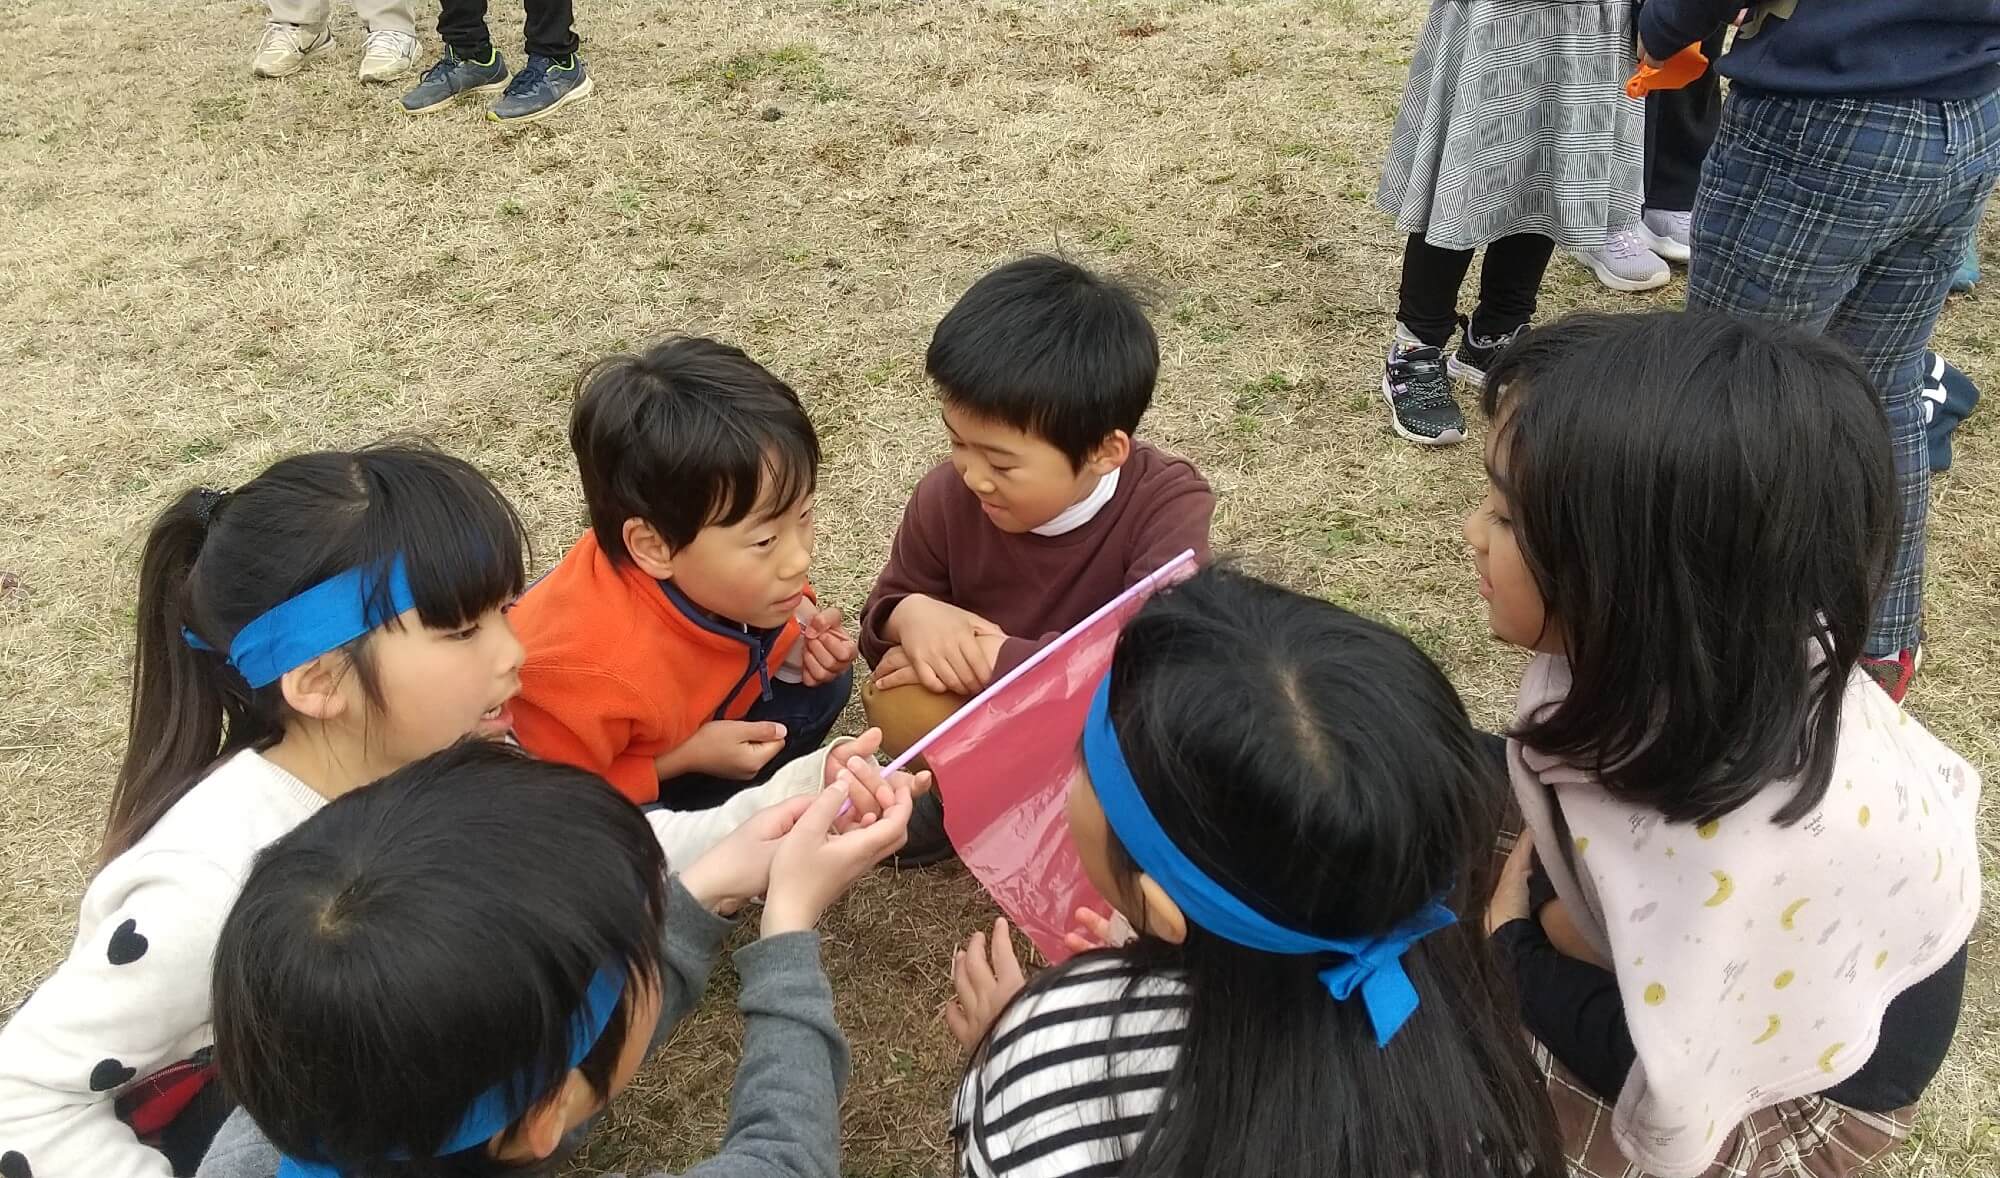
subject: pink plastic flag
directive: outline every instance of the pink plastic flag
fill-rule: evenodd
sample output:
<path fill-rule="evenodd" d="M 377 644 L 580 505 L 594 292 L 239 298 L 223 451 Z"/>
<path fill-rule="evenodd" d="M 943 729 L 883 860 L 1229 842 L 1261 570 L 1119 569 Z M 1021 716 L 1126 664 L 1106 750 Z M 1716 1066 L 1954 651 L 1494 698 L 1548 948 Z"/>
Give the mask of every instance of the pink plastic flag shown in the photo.
<path fill-rule="evenodd" d="M 1071 956 L 1063 941 L 1080 906 L 1108 913 L 1109 906 L 1090 885 L 1068 835 L 1065 800 L 1092 694 L 1110 664 L 1118 632 L 1156 588 L 1191 576 L 1196 566 L 1192 549 L 1179 555 L 1042 648 L 966 704 L 892 763 L 891 770 L 922 754 L 938 778 L 945 803 L 945 827 L 964 864 L 1052 964 Z"/>

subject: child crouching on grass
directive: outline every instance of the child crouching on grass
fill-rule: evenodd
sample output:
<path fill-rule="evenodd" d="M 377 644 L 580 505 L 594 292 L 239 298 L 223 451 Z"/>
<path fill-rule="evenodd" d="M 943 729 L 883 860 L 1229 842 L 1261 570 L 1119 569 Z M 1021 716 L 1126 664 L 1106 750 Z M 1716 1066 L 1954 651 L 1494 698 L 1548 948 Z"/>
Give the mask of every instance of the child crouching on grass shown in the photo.
<path fill-rule="evenodd" d="M 675 338 L 636 354 L 608 357 L 584 378 L 569 429 L 592 526 L 554 568 L 526 591 L 510 616 L 527 650 L 514 729 L 528 751 L 600 774 L 632 801 L 686 813 L 730 803 L 732 810 L 762 807 L 796 791 L 788 779 L 773 779 L 780 766 L 820 746 L 849 699 L 855 650 L 837 610 L 819 606 L 808 578 L 814 549 L 813 499 L 821 451 L 812 425 L 792 388 L 734 347 L 702 338 Z M 691 814 L 680 820 L 711 840 L 735 825 Z M 698 852 L 699 838 L 681 844 Z"/>
<path fill-rule="evenodd" d="M 1095 1178 L 1114 1174 L 1264 1178 L 1310 1174 L 1464 1178 L 1558 1178 L 1563 1173 L 1553 1124 L 1495 965 L 1460 912 L 1485 898 L 1475 882 L 1497 829 L 1503 791 L 1448 680 L 1406 637 L 1336 607 L 1220 568 L 1153 596 L 1124 631 L 1088 718 L 1067 805 L 1071 837 L 1092 883 L 1139 934 L 1131 943 L 1083 954 L 1022 986 L 1002 926 L 990 955 L 979 937 L 955 957 L 951 1029 L 974 1053 L 951 1116 L 964 1178 Z"/>
<path fill-rule="evenodd" d="M 873 788 L 875 806 L 836 819 L 849 790 L 838 786 L 764 810 L 696 861 L 671 876 L 643 815 L 601 781 L 573 768 L 535 761 L 503 745 L 454 747 L 329 806 L 258 858 L 215 953 L 216 1063 L 240 1105 L 198 1173 L 205 1178 L 466 1178 L 538 1170 L 567 1151 L 699 1000 L 738 909 L 761 895 L 760 938 L 734 952 L 745 1030 L 727 1135 L 718 1154 L 696 1169 L 711 1178 L 838 1178 L 838 1100 L 849 1066 L 814 928 L 824 911 L 903 838 L 910 807 L 907 777 L 893 790 L 870 768 L 848 786 Z"/>
<path fill-rule="evenodd" d="M 1860 1171 L 1910 1133 L 1917 1099 L 1940 1067 L 1956 1028 L 1981 881 L 1974 827 L 1980 784 L 1972 768 L 1908 717 L 1858 664 L 1895 543 L 1897 510 L 1890 436 L 1869 375 L 1846 349 L 1803 332 L 1709 313 L 1575 317 L 1527 337 L 1499 360 L 1487 391 L 1489 493 L 1464 525 L 1496 638 L 1537 652 L 1524 677 L 1509 747 L 1513 787 L 1530 828 L 1488 912 L 1496 943 L 1509 954 L 1576 1176 L 1840 1178 Z M 1530 844 L 1549 882 L 1531 887 Z"/>
<path fill-rule="evenodd" d="M 859 645 L 875 672 L 861 694 L 870 722 L 883 728 L 885 751 L 896 754 L 977 693 L 1128 587 L 1189 548 L 1205 557 L 1215 497 L 1191 463 L 1133 438 L 1152 397 L 1158 366 L 1157 338 L 1139 302 L 1127 288 L 1058 257 L 1034 256 L 1006 264 L 978 280 L 936 327 L 925 365 L 939 392 L 951 456 L 919 482 L 862 616 Z M 904 864 L 917 864 L 950 855 L 935 794 L 921 799 Z"/>

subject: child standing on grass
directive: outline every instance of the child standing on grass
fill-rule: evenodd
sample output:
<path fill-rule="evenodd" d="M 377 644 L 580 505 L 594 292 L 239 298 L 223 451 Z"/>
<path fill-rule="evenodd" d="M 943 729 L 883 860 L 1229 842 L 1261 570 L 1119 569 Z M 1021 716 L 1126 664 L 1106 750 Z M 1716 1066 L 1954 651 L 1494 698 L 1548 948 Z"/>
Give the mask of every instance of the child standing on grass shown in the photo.
<path fill-rule="evenodd" d="M 442 110 L 463 95 L 502 92 L 488 111 L 489 121 L 513 125 L 531 124 L 591 95 L 595 86 L 578 51 L 580 42 L 575 31 L 572 0 L 525 0 L 524 32 L 526 65 L 510 79 L 505 61 L 492 44 L 485 20 L 487 0 L 444 0 L 437 24 L 443 47 L 439 60 L 426 70 L 419 84 L 402 97 L 401 105 L 408 114 Z"/>
<path fill-rule="evenodd" d="M 940 322 L 929 345 L 926 370 L 938 387 L 951 456 L 922 479 L 903 515 L 888 559 L 861 614 L 860 648 L 875 671 L 861 695 L 871 723 L 883 728 L 885 750 L 898 753 L 999 677 L 1124 590 L 1188 548 L 1205 557 L 1215 497 L 1193 465 L 1133 437 L 1152 398 L 1158 365 L 1158 341 L 1139 301 L 1125 287 L 1059 257 L 1033 256 L 1005 264 L 978 280 Z M 920 797 L 911 841 L 900 861 L 913 866 L 950 855 L 935 794 Z"/>
<path fill-rule="evenodd" d="M 793 799 L 763 812 L 672 876 L 640 813 L 596 777 L 494 744 L 450 749 L 331 805 L 258 857 L 215 950 L 216 1058 L 224 1082 L 243 1102 L 198 1172 L 206 1178 L 332 1178 L 546 1174 L 698 1003 L 739 908 L 761 895 L 760 936 L 733 953 L 745 1026 L 726 1136 L 718 1153 L 693 1171 L 710 1178 L 838 1178 L 839 1096 L 848 1076 L 848 1048 L 836 1020 L 816 927 L 823 912 L 900 841 L 909 813 L 908 778 L 892 791 L 873 769 L 862 769 L 877 806 L 862 823 L 836 833 L 843 789 Z"/>
<path fill-rule="evenodd" d="M 1622 90 L 1635 65 L 1632 0 L 1434 0 L 1414 55 L 1377 199 L 1406 236 L 1396 326 L 1381 385 L 1395 433 L 1421 445 L 1449 445 L 1465 438 L 1465 420 L 1451 392 L 1454 377 L 1478 388 L 1495 356 L 1531 319 L 1553 249 L 1596 250 L 1606 245 L 1606 227 L 1638 221 L 1643 190 L 1643 106 Z M 1476 250 L 1484 247 L 1479 296 L 1469 321 L 1458 315 L 1457 296 Z M 1444 349 L 1463 325 L 1460 347 L 1447 359 Z"/>
<path fill-rule="evenodd" d="M 189 490 L 154 522 L 141 562 L 130 734 L 113 793 L 99 870 L 86 891 L 71 954 L 0 1030 L 0 1164 L 14 1177 L 158 1178 L 191 1172 L 226 1113 L 229 1099 L 213 1078 L 209 967 L 219 930 L 255 853 L 334 799 L 399 766 L 466 738 L 503 734 L 523 652 L 501 611 L 523 587 L 523 536 L 513 509 L 470 465 L 430 450 L 386 447 L 288 457 L 236 491 Z"/>
<path fill-rule="evenodd" d="M 1510 775 L 1529 828 L 1488 911 L 1495 939 L 1510 957 L 1576 1176 L 1835 1178 L 1856 1173 L 1910 1132 L 1916 1100 L 1939 1068 L 1955 1031 L 1981 880 L 1973 827 L 1980 786 L 1974 770 L 1912 721 L 1859 665 L 1873 603 L 1885 580 L 1897 522 L 1890 443 L 1868 374 L 1843 349 L 1798 331 L 1705 313 L 1570 318 L 1515 345 L 1491 372 L 1488 495 L 1465 524 L 1495 636 L 1533 651 L 1509 744 Z M 1529 870 L 1530 844 L 1548 882 Z"/>
<path fill-rule="evenodd" d="M 1693 221 L 1688 307 L 1803 326 L 1837 338 L 1860 358 L 1877 388 L 1894 440 L 1901 518 L 1892 580 L 1882 595 L 1867 645 L 1868 666 L 1899 700 L 1917 669 L 1930 479 L 1923 405 L 1924 358 L 1947 295 L 2000 171 L 2000 0 L 1845 0 L 1839 3 L 1786 0 L 1756 4 L 1717 67 L 1732 83 L 1721 127 L 1703 170 Z M 1734 16 L 1741 0 L 1648 0 L 1641 12 L 1642 47 L 1649 57 L 1668 58 Z"/>
<path fill-rule="evenodd" d="M 330 27 L 331 0 L 266 0 L 269 17 L 251 66 L 255 76 L 277 78 L 296 74 L 312 59 L 332 50 L 335 44 Z M 357 75 L 362 82 L 389 82 L 406 76 L 414 69 L 419 53 L 412 0 L 354 0 L 354 6 L 367 31 Z"/>
<path fill-rule="evenodd" d="M 974 1053 L 952 1112 L 959 1174 L 975 1178 L 1079 1178 L 1103 1175 L 1423 1175 L 1427 1178 L 1561 1178 L 1560 1154 L 1550 1115 L 1492 960 L 1454 909 L 1484 899 L 1474 882 L 1497 830 L 1503 791 L 1448 680 L 1407 638 L 1337 607 L 1219 568 L 1153 596 L 1122 634 L 1085 726 L 1080 767 L 1067 798 L 1070 833 L 1091 881 L 1139 934 L 1129 945 L 1081 955 L 1022 986 L 1003 922 L 988 950 L 979 936 L 955 957 L 951 1029 Z"/>

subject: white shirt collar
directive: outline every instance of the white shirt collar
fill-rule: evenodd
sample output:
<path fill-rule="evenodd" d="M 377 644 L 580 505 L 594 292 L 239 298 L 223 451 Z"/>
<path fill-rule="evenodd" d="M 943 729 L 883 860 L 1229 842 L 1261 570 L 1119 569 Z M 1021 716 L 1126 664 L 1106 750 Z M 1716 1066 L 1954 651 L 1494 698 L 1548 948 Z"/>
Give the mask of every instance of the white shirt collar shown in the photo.
<path fill-rule="evenodd" d="M 1060 536 L 1080 528 L 1092 520 L 1112 498 L 1117 488 L 1121 468 L 1114 468 L 1109 474 L 1102 476 L 1089 494 L 1045 523 L 1030 530 L 1033 534 L 1049 537 Z"/>

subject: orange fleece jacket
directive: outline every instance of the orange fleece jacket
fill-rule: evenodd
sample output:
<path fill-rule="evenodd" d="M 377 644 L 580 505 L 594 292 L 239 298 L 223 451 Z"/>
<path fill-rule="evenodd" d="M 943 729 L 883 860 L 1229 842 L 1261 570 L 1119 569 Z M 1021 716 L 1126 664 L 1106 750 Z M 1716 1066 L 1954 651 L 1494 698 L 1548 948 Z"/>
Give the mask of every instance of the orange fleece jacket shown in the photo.
<path fill-rule="evenodd" d="M 741 718 L 764 692 L 767 675 L 775 675 L 800 631 L 795 619 L 777 631 L 756 631 L 707 616 L 674 591 L 630 564 L 613 565 L 591 532 L 587 532 L 561 561 L 523 595 L 509 617 L 526 651 L 519 695 L 512 705 L 516 738 L 532 754 L 599 773 L 636 804 L 657 801 L 661 791 L 654 758 L 684 743 L 704 722 Z"/>

